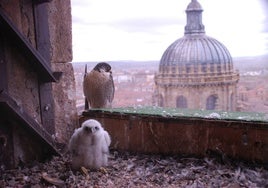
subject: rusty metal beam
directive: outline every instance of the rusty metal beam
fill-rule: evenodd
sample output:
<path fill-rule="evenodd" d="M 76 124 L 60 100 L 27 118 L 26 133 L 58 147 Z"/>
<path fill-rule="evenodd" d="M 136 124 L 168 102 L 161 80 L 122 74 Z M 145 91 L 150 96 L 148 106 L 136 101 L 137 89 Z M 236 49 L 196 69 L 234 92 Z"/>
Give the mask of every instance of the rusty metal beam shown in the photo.
<path fill-rule="evenodd" d="M 56 82 L 59 78 L 56 77 L 61 75 L 59 74 L 54 74 L 51 70 L 49 66 L 47 64 L 45 59 L 40 54 L 29 42 L 25 37 L 16 27 L 5 14 L 3 10 L 0 7 L 0 26 L 2 31 L 8 39 L 8 41 L 12 42 L 14 46 L 18 47 L 20 51 L 24 54 L 26 58 L 28 58 L 33 65 L 36 69 L 39 74 L 38 74 L 40 79 L 44 82 Z"/>
<path fill-rule="evenodd" d="M 35 4 L 33 8 L 34 10 L 35 36 L 36 34 L 36 44 L 37 50 L 42 56 L 46 61 L 45 62 L 47 67 L 51 68 L 50 57 L 50 45 L 51 47 L 50 41 L 49 30 L 47 2 L 42 4 Z M 47 131 L 51 134 L 55 134 L 55 122 L 54 103 L 52 91 L 52 84 L 50 83 L 45 83 L 39 82 L 39 90 L 40 110 L 41 114 L 42 124 Z"/>
<path fill-rule="evenodd" d="M 7 92 L 3 91 L 0 94 L 0 107 L 1 119 L 6 119 L 4 118 L 10 119 L 17 120 L 15 121 L 21 122 L 21 126 L 23 126 L 31 132 L 28 133 L 33 133 L 34 135 L 38 135 L 44 143 L 51 151 L 51 153 L 56 154 L 60 154 L 60 151 L 56 148 L 56 144 L 49 133 L 36 121 L 28 114 L 25 112 L 23 108 L 19 106 L 16 102 Z"/>
<path fill-rule="evenodd" d="M 0 31 L 0 92 L 7 89 L 7 66 L 5 58 L 5 38 L 3 34 L 4 33 Z"/>

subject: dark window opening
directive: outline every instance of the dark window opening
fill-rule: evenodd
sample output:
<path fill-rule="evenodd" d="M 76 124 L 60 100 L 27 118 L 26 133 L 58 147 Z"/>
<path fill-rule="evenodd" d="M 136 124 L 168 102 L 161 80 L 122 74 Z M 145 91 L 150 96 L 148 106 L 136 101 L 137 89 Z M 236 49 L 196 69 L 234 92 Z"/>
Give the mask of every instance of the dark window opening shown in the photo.
<path fill-rule="evenodd" d="M 187 108 L 187 101 L 186 97 L 182 96 L 181 96 L 177 97 L 177 99 L 176 104 L 177 108 Z"/>
<path fill-rule="evenodd" d="M 208 97 L 206 103 L 206 109 L 208 110 L 212 110 L 216 109 L 216 105 L 218 97 L 216 95 L 212 95 Z"/>

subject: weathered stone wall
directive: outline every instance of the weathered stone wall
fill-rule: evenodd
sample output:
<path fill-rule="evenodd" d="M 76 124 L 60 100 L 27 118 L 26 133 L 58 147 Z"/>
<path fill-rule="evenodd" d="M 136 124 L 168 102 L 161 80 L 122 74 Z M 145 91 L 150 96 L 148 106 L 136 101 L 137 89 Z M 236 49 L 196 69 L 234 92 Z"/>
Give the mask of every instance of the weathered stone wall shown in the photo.
<path fill-rule="evenodd" d="M 74 73 L 71 62 L 72 60 L 72 32 L 71 5 L 70 0 L 53 0 L 47 3 L 49 30 L 50 56 L 51 66 L 53 71 L 58 71 L 63 73 L 61 79 L 57 82 L 52 84 L 52 92 L 54 101 L 55 123 L 55 137 L 57 142 L 63 143 L 67 143 L 74 129 L 78 126 L 77 119 L 77 114 L 75 104 L 75 86 Z M 7 60 L 8 80 L 10 81 L 8 84 L 8 91 L 11 96 L 16 99 L 16 102 L 24 108 L 31 117 L 41 124 L 41 119 L 38 88 L 38 74 L 27 59 L 12 45 L 8 44 L 5 48 L 5 55 Z M 31 0 L 8 0 L 10 1 L 0 0 L 0 6 L 15 25 L 24 35 L 31 44 L 36 48 L 36 42 L 34 18 L 33 1 Z"/>
<path fill-rule="evenodd" d="M 64 72 L 59 83 L 53 83 L 52 87 L 53 91 L 55 106 L 55 115 L 56 137 L 58 142 L 67 143 L 75 128 L 78 126 L 77 121 L 77 114 L 75 100 L 75 86 L 74 71 L 71 63 L 72 59 L 72 31 L 71 4 L 70 0 L 55 0 L 48 3 L 49 15 L 48 13 L 49 21 L 49 29 L 51 48 L 51 60 L 53 71 L 59 71 Z"/>
<path fill-rule="evenodd" d="M 49 16 L 49 27 L 51 47 L 51 62 L 54 63 L 67 63 L 72 61 L 72 27 L 71 8 L 71 4 L 70 0 L 53 0 L 55 1 L 51 1 L 48 5 L 49 11 L 48 18 Z"/>
<path fill-rule="evenodd" d="M 57 142 L 66 143 L 67 143 L 72 134 L 74 130 L 78 125 L 77 113 L 75 101 L 75 83 L 72 64 L 70 63 L 53 63 L 52 66 L 54 71 L 62 71 L 63 73 L 62 77 L 61 78 L 61 82 L 57 83 L 53 83 L 52 86 L 54 96 L 55 116 L 56 136 Z"/>

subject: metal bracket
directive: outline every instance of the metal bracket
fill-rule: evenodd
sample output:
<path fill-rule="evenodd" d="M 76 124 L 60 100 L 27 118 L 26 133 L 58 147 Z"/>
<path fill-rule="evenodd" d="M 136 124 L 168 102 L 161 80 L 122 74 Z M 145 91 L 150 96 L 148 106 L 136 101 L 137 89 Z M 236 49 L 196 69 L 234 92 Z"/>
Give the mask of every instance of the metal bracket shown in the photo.
<path fill-rule="evenodd" d="M 8 38 L 8 41 L 13 42 L 14 46 L 18 47 L 21 52 L 31 61 L 39 74 L 39 78 L 44 82 L 56 82 L 57 80 L 54 76 L 52 71 L 48 64 L 41 54 L 35 49 L 25 37 L 5 14 L 1 7 L 0 8 L 0 25 L 1 29 L 5 34 Z"/>

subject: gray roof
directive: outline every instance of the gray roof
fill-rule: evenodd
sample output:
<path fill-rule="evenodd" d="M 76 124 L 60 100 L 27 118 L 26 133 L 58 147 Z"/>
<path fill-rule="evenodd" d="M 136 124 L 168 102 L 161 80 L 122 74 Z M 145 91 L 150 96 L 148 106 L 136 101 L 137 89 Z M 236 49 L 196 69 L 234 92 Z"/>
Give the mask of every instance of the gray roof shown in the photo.
<path fill-rule="evenodd" d="M 217 40 L 211 37 L 209 37 L 204 34 L 202 35 L 186 35 L 172 43 L 166 50 L 163 55 L 160 62 L 161 65 L 187 64 L 209 64 L 213 63 L 218 64 L 224 63 L 228 64 L 232 63 L 232 58 L 229 52 L 225 46 Z"/>

